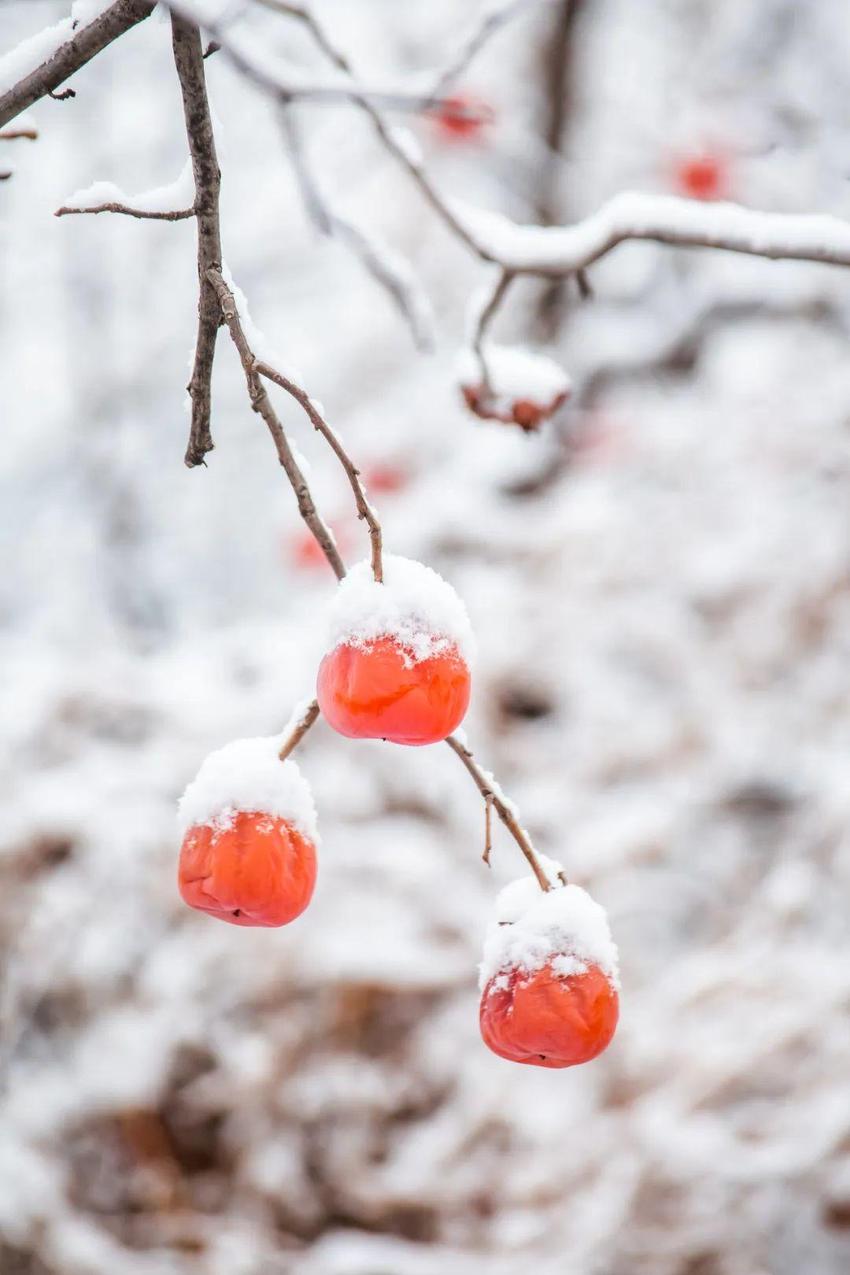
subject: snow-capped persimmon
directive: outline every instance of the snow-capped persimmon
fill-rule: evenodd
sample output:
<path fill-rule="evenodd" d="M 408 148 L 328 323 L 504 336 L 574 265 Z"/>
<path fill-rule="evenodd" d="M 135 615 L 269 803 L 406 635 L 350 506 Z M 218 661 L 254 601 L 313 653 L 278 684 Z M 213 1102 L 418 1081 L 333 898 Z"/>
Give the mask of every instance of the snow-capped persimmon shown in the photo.
<path fill-rule="evenodd" d="M 180 894 L 188 905 L 236 925 L 278 927 L 292 921 L 305 910 L 313 894 L 317 869 L 315 847 L 296 827 L 284 819 L 261 812 L 238 811 L 233 814 L 229 826 L 194 825 L 185 833 L 180 855 L 178 877 Z"/>
<path fill-rule="evenodd" d="M 280 759 L 281 737 L 237 739 L 209 755 L 179 801 L 178 816 L 183 835 L 178 872 L 179 891 L 188 905 L 239 926 L 281 926 L 293 920 L 308 906 L 316 882 L 318 833 L 312 794 L 295 761 Z"/>
<path fill-rule="evenodd" d="M 680 193 L 690 198 L 707 201 L 723 199 L 728 193 L 729 185 L 727 164 L 724 158 L 718 154 L 703 152 L 680 158 L 675 167 L 674 176 L 676 186 Z"/>
<path fill-rule="evenodd" d="M 488 125 L 492 123 L 495 117 L 492 108 L 486 103 L 467 93 L 460 93 L 444 98 L 439 109 L 431 113 L 440 134 L 445 140 L 456 141 L 471 141 L 480 137 Z"/>
<path fill-rule="evenodd" d="M 529 975 L 516 970 L 492 978 L 485 987 L 480 1004 L 480 1031 L 485 1044 L 500 1057 L 516 1062 L 550 1068 L 563 1068 L 587 1062 L 599 1055 L 612 1040 L 617 1024 L 619 1009 L 618 994 L 610 979 L 596 966 L 591 965 L 581 972 L 560 976 L 549 962 Z"/>
<path fill-rule="evenodd" d="M 479 1019 L 482 1038 L 491 1051 L 511 1061 L 550 1068 L 562 1068 L 590 1061 L 608 1047 L 618 1022 L 618 959 L 604 910 L 582 887 L 567 883 L 560 865 L 539 855 L 539 866 L 551 886 L 544 892 L 531 875 L 511 883 L 500 892 L 487 930 L 480 973 L 481 998 Z"/>
<path fill-rule="evenodd" d="M 393 637 L 378 638 L 365 647 L 341 644 L 322 659 L 318 675 L 317 696 L 321 711 L 330 725 L 340 733 L 351 738 L 379 738 L 406 745 L 426 745 L 445 739 L 463 720 L 470 698 L 470 670 L 454 645 L 417 662 Z"/>
<path fill-rule="evenodd" d="M 328 652 L 320 663 L 317 682 L 318 704 L 329 725 L 349 738 L 377 738 L 411 746 L 437 743 L 455 730 L 464 717 L 470 699 L 470 667 L 475 645 L 466 609 L 453 588 L 439 574 L 424 564 L 395 555 L 383 554 L 382 581 L 375 580 L 369 562 L 358 563 L 339 584 L 329 610 Z"/>

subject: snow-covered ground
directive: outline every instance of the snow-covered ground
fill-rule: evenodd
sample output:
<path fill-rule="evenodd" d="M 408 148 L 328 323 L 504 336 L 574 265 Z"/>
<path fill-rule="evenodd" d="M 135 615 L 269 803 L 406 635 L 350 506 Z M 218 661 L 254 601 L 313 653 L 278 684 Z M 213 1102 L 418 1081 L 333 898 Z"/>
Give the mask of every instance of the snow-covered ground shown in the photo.
<path fill-rule="evenodd" d="M 517 282 L 494 325 L 496 340 L 540 347 L 571 375 L 574 393 L 556 419 L 532 434 L 468 414 L 455 381 L 469 298 L 491 275 L 447 233 L 351 107 L 297 108 L 326 198 L 409 261 L 434 306 L 436 351 L 419 354 L 392 303 L 345 248 L 309 227 L 273 109 L 216 54 L 207 63 L 221 158 L 224 254 L 260 328 L 317 399 L 364 472 L 392 468 L 396 491 L 371 490 L 389 550 L 433 565 L 464 598 L 479 648 L 466 735 L 482 763 L 494 770 L 538 845 L 606 907 L 620 957 L 621 1023 L 609 1051 L 587 1067 L 554 1072 L 514 1066 L 488 1053 L 478 1037 L 478 960 L 496 892 L 524 863 L 498 824 L 491 872 L 483 866 L 484 808 L 451 750 L 344 741 L 319 722 L 296 754 L 315 795 L 321 838 L 317 894 L 305 915 L 281 931 L 237 929 L 188 910 L 176 894 L 177 799 L 207 753 L 234 738 L 277 734 L 314 684 L 334 577 L 306 551 L 294 501 L 224 335 L 216 359 L 212 451 L 206 468 L 185 469 L 185 392 L 197 305 L 193 224 L 51 214 L 95 181 L 136 193 L 169 184 L 187 156 L 166 20 L 156 15 L 75 77 L 76 99 L 33 107 L 39 141 L 0 142 L 0 288 L 0 518 L 8 547 L 0 583 L 3 787 L 0 856 L 0 1270 L 3 1275 L 519 1275 L 840 1275 L 850 1264 L 850 785 L 850 275 L 840 268 L 628 243 L 590 269 L 591 300 L 570 292 L 558 339 L 547 345 L 537 315 L 541 285 Z M 578 19 L 576 100 L 558 189 L 565 219 L 588 216 L 623 189 L 669 194 L 677 155 L 706 146 L 727 156 L 732 198 L 768 211 L 849 215 L 850 38 L 841 1 L 598 1 Z M 464 202 L 532 224 L 542 166 L 540 65 L 551 5 L 542 2 L 495 38 L 464 79 L 497 113 L 483 139 L 447 142 L 430 122 L 404 117 L 440 187 Z M 473 20 L 467 4 L 323 0 L 315 7 L 374 84 L 429 84 Z M 347 561 L 369 553 L 344 475 L 297 407 L 274 398 Z M 1 5 L 0 51 L 67 14 L 66 4 L 27 0 Z M 304 33 L 271 14 L 257 24 L 297 75 L 326 74 Z"/>

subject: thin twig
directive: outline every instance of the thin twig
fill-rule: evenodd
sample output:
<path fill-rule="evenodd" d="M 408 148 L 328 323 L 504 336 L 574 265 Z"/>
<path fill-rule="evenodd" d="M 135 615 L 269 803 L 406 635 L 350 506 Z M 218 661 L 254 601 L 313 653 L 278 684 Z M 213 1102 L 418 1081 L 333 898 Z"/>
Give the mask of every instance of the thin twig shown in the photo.
<path fill-rule="evenodd" d="M 79 29 L 49 58 L 0 97 L 0 128 L 44 96 L 51 94 L 67 79 L 100 52 L 109 44 L 135 25 L 149 16 L 154 6 L 152 0 L 118 0 L 89 24 Z"/>
<path fill-rule="evenodd" d="M 539 0 L 508 0 L 508 2 L 485 12 L 476 26 L 451 61 L 439 74 L 431 92 L 435 98 L 442 97 L 466 70 L 472 61 L 496 32 L 520 12 Z"/>
<path fill-rule="evenodd" d="M 29 140 L 37 140 L 39 135 L 35 128 L 13 128 L 0 131 L 0 140 L 7 141 L 24 139 Z"/>
<path fill-rule="evenodd" d="M 303 22 L 308 28 L 318 46 L 339 70 L 352 79 L 352 86 L 347 95 L 369 118 L 382 145 L 408 173 L 417 185 L 427 201 L 456 236 L 478 255 L 482 255 L 474 236 L 455 216 L 452 210 L 432 184 L 415 150 L 399 141 L 393 128 L 387 124 L 378 108 L 376 97 L 367 93 L 356 81 L 355 70 L 351 61 L 332 41 L 310 10 L 299 4 L 279 4 L 275 0 L 271 6 Z M 438 110 L 442 103 L 432 96 L 421 102 L 421 110 Z"/>
<path fill-rule="evenodd" d="M 492 393 L 492 387 L 483 344 L 488 329 L 514 277 L 513 272 L 501 270 L 495 286 L 486 304 L 481 308 L 473 331 L 471 345 L 480 366 L 482 377 L 482 384 L 487 391 Z"/>
<path fill-rule="evenodd" d="M 53 214 L 57 217 L 72 215 L 90 214 L 94 215 L 105 212 L 125 215 L 141 219 L 172 221 L 187 219 L 195 215 L 195 208 L 173 211 L 147 211 L 130 207 L 120 203 L 110 202 L 90 207 L 74 207 L 62 206 Z"/>
<path fill-rule="evenodd" d="M 234 67 L 266 93 L 282 103 L 301 100 L 320 105 L 341 105 L 363 96 L 380 108 L 417 114 L 445 109 L 449 104 L 426 92 L 416 92 L 372 90 L 365 87 L 350 87 L 343 84 L 313 84 L 286 80 L 271 69 L 265 48 L 255 52 L 248 42 L 231 39 L 227 22 L 217 21 L 191 0 L 161 0 L 165 7 L 190 21 L 202 25 L 218 45 L 221 52 Z"/>
<path fill-rule="evenodd" d="M 347 218 L 342 216 L 330 207 L 314 175 L 305 153 L 297 120 L 293 114 L 294 106 L 282 108 L 282 125 L 304 205 L 311 220 L 321 234 L 334 237 L 346 244 L 368 272 L 386 291 L 408 324 L 416 347 L 428 353 L 434 349 L 433 319 L 428 299 L 406 262 L 396 264 L 395 255 Z"/>
<path fill-rule="evenodd" d="M 300 405 L 308 416 L 315 429 L 323 436 L 342 465 L 352 489 L 359 518 L 366 522 L 369 532 L 371 544 L 371 562 L 374 579 L 380 583 L 383 579 L 382 548 L 382 531 L 375 511 L 369 502 L 360 476 L 360 472 L 343 447 L 338 437 L 319 412 L 310 396 L 302 389 L 264 361 L 255 361 L 254 369 L 257 373 L 271 380 L 289 393 Z"/>
<path fill-rule="evenodd" d="M 279 757 L 282 762 L 289 757 L 318 718 L 320 711 L 317 700 L 313 700 L 297 720 L 284 741 L 279 752 Z"/>
<path fill-rule="evenodd" d="M 204 463 L 204 457 L 214 446 L 211 434 L 211 381 L 217 334 L 221 319 L 220 307 L 209 277 L 209 270 L 221 270 L 222 258 L 219 212 L 220 175 L 206 89 L 202 44 L 198 28 L 174 13 L 172 17 L 172 39 L 174 58 L 180 83 L 195 186 L 195 210 L 198 228 L 198 272 L 199 280 L 198 331 L 193 368 L 188 388 L 192 403 L 190 435 L 184 462 L 190 467 Z"/>
<path fill-rule="evenodd" d="M 542 891 L 549 891 L 551 885 L 528 835 L 519 823 L 512 809 L 496 786 L 492 777 L 479 766 L 470 749 L 458 740 L 455 736 L 449 735 L 445 741 L 460 759 L 475 783 L 485 801 L 492 804 L 501 820 L 516 842 L 526 859 Z"/>
<path fill-rule="evenodd" d="M 484 799 L 485 803 L 485 843 L 482 860 L 489 868 L 492 848 L 492 815 L 493 799 L 491 794 L 487 794 Z"/>
<path fill-rule="evenodd" d="M 234 296 L 219 270 L 210 268 L 207 276 L 216 296 L 221 312 L 240 357 L 245 375 L 252 409 L 263 418 L 274 441 L 280 463 L 284 469 L 295 493 L 300 514 L 317 541 L 337 578 L 341 579 L 346 573 L 344 564 L 334 542 L 333 535 L 318 513 L 305 477 L 294 456 L 281 424 L 259 375 L 261 368 L 267 376 L 266 366 L 259 363 L 250 347 L 241 324 Z"/>

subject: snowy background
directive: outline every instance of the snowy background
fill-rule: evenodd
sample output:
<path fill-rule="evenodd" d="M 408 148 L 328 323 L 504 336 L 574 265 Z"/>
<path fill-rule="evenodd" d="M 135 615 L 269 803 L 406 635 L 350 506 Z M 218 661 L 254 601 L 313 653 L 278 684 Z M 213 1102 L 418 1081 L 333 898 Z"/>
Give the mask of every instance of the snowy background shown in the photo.
<path fill-rule="evenodd" d="M 590 271 L 593 299 L 518 283 L 496 323 L 496 337 L 548 349 L 574 378 L 573 401 L 536 435 L 475 419 L 464 409 L 454 376 L 468 298 L 490 275 L 442 226 L 351 107 L 302 106 L 297 115 L 327 199 L 410 261 L 434 306 L 435 351 L 418 353 L 390 301 L 341 244 L 319 237 L 306 217 L 274 110 L 217 55 L 206 62 L 221 158 L 224 254 L 258 324 L 323 405 L 372 484 L 389 547 L 440 569 L 466 600 L 481 648 L 467 734 L 519 806 L 536 842 L 606 906 L 621 953 L 622 1023 L 609 1052 L 588 1067 L 561 1072 L 511 1066 L 478 1040 L 476 966 L 492 896 L 523 864 L 501 827 L 488 874 L 480 798 L 449 749 L 349 743 L 318 723 L 297 754 L 316 796 L 323 840 L 316 900 L 283 931 L 237 930 L 185 909 L 176 894 L 176 800 L 206 753 L 236 736 L 274 733 L 312 687 L 332 574 L 312 553 L 230 344 L 221 337 L 214 380 L 214 450 L 207 468 L 185 469 L 185 386 L 197 306 L 193 224 L 51 215 L 70 193 L 103 178 L 132 193 L 174 180 L 187 152 L 167 23 L 157 16 L 124 37 L 75 77 L 76 99 L 34 107 L 39 140 L 0 144 L 0 296 L 0 512 L 7 549 L 0 585 L 3 787 L 0 868 L 0 1270 L 3 1275 L 793 1275 L 839 1275 L 850 1264 L 850 790 L 846 781 L 850 730 L 850 290 L 844 270 L 639 244 L 623 246 Z M 546 150 L 553 30 L 560 6 L 543 0 L 494 37 L 462 82 L 496 114 L 483 136 L 451 141 L 431 121 L 406 117 L 442 190 L 525 221 L 576 219 L 619 190 L 674 191 L 683 155 L 718 155 L 730 196 L 759 209 L 850 214 L 850 33 L 842 0 L 596 0 L 581 7 L 572 29 L 561 158 Z M 368 81 L 410 88 L 431 82 L 483 7 L 455 1 L 323 0 L 315 6 Z M 342 473 L 292 402 L 275 399 L 349 561 L 368 553 Z M 252 19 L 258 35 L 305 77 L 325 70 L 302 30 L 271 13 Z M 0 2 L 0 50 L 68 12 L 55 0 Z"/>

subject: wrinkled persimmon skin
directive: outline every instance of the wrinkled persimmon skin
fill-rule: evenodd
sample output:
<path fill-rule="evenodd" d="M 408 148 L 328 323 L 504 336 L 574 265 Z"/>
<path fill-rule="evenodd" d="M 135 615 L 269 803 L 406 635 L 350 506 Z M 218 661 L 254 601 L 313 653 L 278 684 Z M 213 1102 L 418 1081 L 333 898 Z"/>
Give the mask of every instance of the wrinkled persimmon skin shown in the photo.
<path fill-rule="evenodd" d="M 491 980 L 483 991 L 480 1012 L 480 1030 L 485 1044 L 500 1057 L 516 1062 L 548 1068 L 563 1068 L 590 1061 L 605 1049 L 613 1037 L 618 1019 L 619 1007 L 617 991 L 598 967 L 592 965 L 583 973 L 560 977 L 548 964 L 530 975 L 516 971 L 508 975 L 508 987 L 495 989 Z"/>
<path fill-rule="evenodd" d="M 317 869 L 315 847 L 288 821 L 265 813 L 236 812 L 231 827 L 219 831 L 204 824 L 190 828 L 184 838 L 179 859 L 178 882 L 181 896 L 189 906 L 236 925 L 278 927 L 295 919 L 307 906 L 313 894 Z"/>
<path fill-rule="evenodd" d="M 389 638 L 381 638 L 363 650 L 343 643 L 323 658 L 318 674 L 317 695 L 322 713 L 333 728 L 349 738 L 379 738 L 406 745 L 418 746 L 442 741 L 459 725 L 467 710 L 470 694 L 470 675 L 468 667 L 455 648 L 414 664 L 396 642 Z"/>

